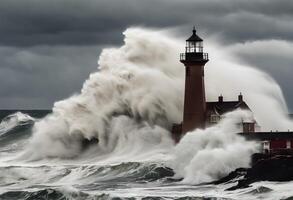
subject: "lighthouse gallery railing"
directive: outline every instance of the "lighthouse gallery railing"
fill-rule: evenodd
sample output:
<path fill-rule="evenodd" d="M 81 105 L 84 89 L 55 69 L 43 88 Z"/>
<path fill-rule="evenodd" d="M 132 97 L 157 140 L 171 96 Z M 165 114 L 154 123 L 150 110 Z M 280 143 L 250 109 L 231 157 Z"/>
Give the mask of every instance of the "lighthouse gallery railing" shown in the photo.
<path fill-rule="evenodd" d="M 180 53 L 180 61 L 207 61 L 209 60 L 208 55 L 208 53 Z"/>

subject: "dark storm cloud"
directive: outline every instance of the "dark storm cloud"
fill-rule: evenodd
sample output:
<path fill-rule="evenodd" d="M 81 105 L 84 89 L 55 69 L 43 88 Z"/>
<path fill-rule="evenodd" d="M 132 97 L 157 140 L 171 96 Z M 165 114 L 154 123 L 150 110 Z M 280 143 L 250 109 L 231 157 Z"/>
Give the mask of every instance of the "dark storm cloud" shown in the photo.
<path fill-rule="evenodd" d="M 170 20 L 166 15 L 161 21 L 159 17 L 160 13 L 153 15 L 147 14 L 151 6 L 140 2 L 139 6 L 135 1 L 98 1 L 92 1 L 88 0 L 84 1 L 60 0 L 42 1 L 29 0 L 25 1 L 5 0 L 0 3 L 0 20 L 1 25 L 0 30 L 0 41 L 2 45 L 20 46 L 25 45 L 52 44 L 69 44 L 74 45 L 85 44 L 116 43 L 122 39 L 121 32 L 127 27 L 132 24 L 171 25 L 177 22 L 174 17 Z"/>
<path fill-rule="evenodd" d="M 17 0 L 2 0 L 0 4 L 0 44 L 11 46 L 20 46 L 44 44 L 68 44 L 73 45 L 118 43 L 122 39 L 121 32 L 126 28 L 132 25 L 141 25 L 157 27 L 163 27 L 185 25 L 190 26 L 194 24 L 211 34 L 220 33 L 225 36 L 224 40 L 228 41 L 243 40 L 250 40 L 264 38 L 279 38 L 293 40 L 293 26 L 292 22 L 293 4 L 292 0 L 254 0 L 250 1 L 228 0 L 212 0 L 208 1 L 202 0 L 150 0 L 146 1 L 130 0 L 86 0 L 82 1 L 72 0 L 52 0 L 48 1 L 30 0 L 23 1 Z"/>
<path fill-rule="evenodd" d="M 287 0 L 0 0 L 0 108 L 50 108 L 54 101 L 64 98 L 79 90 L 90 72 L 95 71 L 97 57 L 103 45 L 120 45 L 123 41 L 122 32 L 129 26 L 140 26 L 164 28 L 176 27 L 180 36 L 188 36 L 190 28 L 194 25 L 199 29 L 202 37 L 216 36 L 220 43 L 231 46 L 252 41 L 265 41 L 273 39 L 281 40 L 285 43 L 292 45 L 293 39 L 293 0 Z M 243 61 L 269 73 L 280 83 L 283 89 L 291 111 L 293 112 L 293 93 L 291 87 L 293 83 L 291 70 L 293 59 L 291 55 L 285 53 L 289 51 L 284 45 L 274 44 L 267 46 L 263 45 L 255 46 L 248 44 L 246 48 L 235 47 L 234 50 Z M 267 53 L 269 49 L 277 49 L 272 52 Z"/>
<path fill-rule="evenodd" d="M 0 108 L 10 109 L 51 108 L 54 102 L 65 98 L 81 89 L 83 81 L 88 78 L 90 72 L 97 71 L 96 62 L 98 53 L 101 47 L 97 46 L 80 46 L 76 47 L 56 46 L 51 47 L 47 46 L 38 46 L 40 47 L 25 48 L 21 49 L 15 48 L 0 47 L 0 59 L 1 63 L 0 72 Z"/>

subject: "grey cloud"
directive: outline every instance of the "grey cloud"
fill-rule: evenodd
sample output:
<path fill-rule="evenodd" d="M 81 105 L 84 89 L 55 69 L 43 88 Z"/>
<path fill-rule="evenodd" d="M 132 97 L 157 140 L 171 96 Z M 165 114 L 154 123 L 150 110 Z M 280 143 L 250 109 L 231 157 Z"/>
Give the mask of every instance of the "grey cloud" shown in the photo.
<path fill-rule="evenodd" d="M 69 44 L 74 45 L 87 44 L 91 45 L 99 43 L 116 43 L 122 39 L 121 32 L 127 27 L 132 24 L 156 24 L 161 25 L 163 24 L 170 25 L 177 21 L 174 17 L 171 21 L 166 15 L 162 20 L 158 20 L 158 15 L 163 15 L 165 14 L 159 13 L 149 15 L 146 9 L 151 5 L 144 6 L 144 3 L 139 6 L 133 1 L 128 1 L 125 3 L 121 1 L 72 1 L 64 0 L 58 1 L 54 0 L 50 1 L 37 1 L 29 0 L 25 2 L 12 0 L 6 1 L 0 3 L 0 21 L 1 25 L 0 30 L 0 44 L 10 46 L 25 46 L 43 44 Z"/>
<path fill-rule="evenodd" d="M 59 46 L 53 47 L 43 46 L 41 47 L 37 47 L 25 49 L 0 48 L 0 58 L 1 62 L 0 73 L 0 101 L 1 108 L 51 108 L 54 101 L 62 99 L 80 90 L 83 83 L 90 73 L 97 70 L 96 62 L 98 54 L 102 47 L 95 46 L 85 47 L 73 47 Z M 9 52 L 10 56 L 5 55 L 5 51 Z"/>
<path fill-rule="evenodd" d="M 293 0 L 287 0 L 160 0 L 33 0 L 1 0 L 0 5 L 0 104 L 1 108 L 50 108 L 55 100 L 64 98 L 75 92 L 79 91 L 88 74 L 96 69 L 97 56 L 104 45 L 120 45 L 123 41 L 122 31 L 131 26 L 142 26 L 163 28 L 178 27 L 179 36 L 189 36 L 189 29 L 195 24 L 200 30 L 202 37 L 217 36 L 223 44 L 235 46 L 235 43 L 243 43 L 250 41 L 280 39 L 287 43 L 293 43 Z M 292 74 L 291 69 L 293 61 L 285 52 L 291 51 L 284 46 L 267 46 L 246 48 L 234 49 L 236 56 L 240 57 L 243 61 L 269 73 L 279 82 L 282 87 L 291 111 L 293 112 Z M 269 52 L 268 48 L 277 48 L 276 52 Z"/>
<path fill-rule="evenodd" d="M 254 0 L 250 1 L 230 0 L 213 0 L 209 1 L 197 0 L 176 0 L 150 0 L 146 1 L 128 0 L 119 1 L 115 0 L 87 0 L 83 1 L 71 0 L 56 0 L 44 1 L 28 0 L 24 1 L 16 0 L 2 0 L 0 4 L 0 44 L 10 46 L 26 46 L 44 44 L 62 44 L 77 45 L 116 44 L 122 39 L 121 32 L 127 27 L 133 25 L 141 25 L 157 27 L 165 27 L 185 25 L 196 25 L 210 34 L 219 33 L 225 36 L 225 41 L 246 40 L 250 40 L 262 38 L 275 38 L 280 37 L 284 39 L 293 40 L 292 19 L 293 4 L 291 0 Z"/>

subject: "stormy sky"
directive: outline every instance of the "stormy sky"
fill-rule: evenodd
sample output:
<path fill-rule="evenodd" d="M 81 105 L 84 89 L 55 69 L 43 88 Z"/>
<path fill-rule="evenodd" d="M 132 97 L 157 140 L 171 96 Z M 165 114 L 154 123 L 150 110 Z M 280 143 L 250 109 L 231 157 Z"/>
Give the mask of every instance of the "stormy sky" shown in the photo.
<path fill-rule="evenodd" d="M 177 31 L 181 36 L 186 36 L 190 28 L 195 25 L 200 29 L 201 35 L 208 37 L 216 37 L 225 47 L 230 46 L 242 62 L 252 65 L 270 74 L 280 85 L 284 93 L 290 112 L 293 112 L 293 92 L 292 88 L 293 82 L 293 0 L 288 0 L 151 0 L 0 0 L 0 109 L 36 109 L 51 108 L 54 102 L 64 98 L 80 90 L 83 83 L 90 73 L 96 70 L 96 62 L 101 49 L 108 46 L 114 46 L 122 44 L 123 40 L 122 32 L 129 26 L 139 26 L 159 28 L 170 28 Z"/>

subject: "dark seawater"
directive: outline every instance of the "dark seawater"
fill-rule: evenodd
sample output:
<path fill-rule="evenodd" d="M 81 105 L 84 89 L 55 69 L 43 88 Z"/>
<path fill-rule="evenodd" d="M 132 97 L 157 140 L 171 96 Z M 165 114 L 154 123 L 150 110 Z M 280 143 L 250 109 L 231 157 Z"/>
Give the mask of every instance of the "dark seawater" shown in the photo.
<path fill-rule="evenodd" d="M 293 199 L 293 182 L 282 183 L 264 182 L 255 183 L 249 188 L 233 191 L 224 191 L 228 188 L 235 184 L 235 181 L 218 185 L 209 184 L 193 185 L 185 184 L 181 183 L 179 179 L 175 179 L 173 170 L 168 167 L 166 163 L 159 161 L 120 161 L 110 162 L 111 156 L 102 162 L 94 160 L 95 155 L 91 151 L 91 147 L 96 143 L 89 143 L 83 155 L 78 158 L 62 159 L 51 158 L 34 161 L 30 161 L 23 159 L 19 156 L 29 143 L 32 133 L 33 126 L 38 117 L 43 117 L 51 111 L 35 111 L 11 113 L 6 111 L 2 113 L 2 121 L 0 125 L 0 199 L 23 200 L 44 199 L 57 200 L 74 199 L 78 200 L 99 199 L 141 199 L 145 200 L 152 199 L 204 200 L 235 199 L 281 199 L 285 200 Z M 9 116 L 4 117 L 8 112 Z"/>

